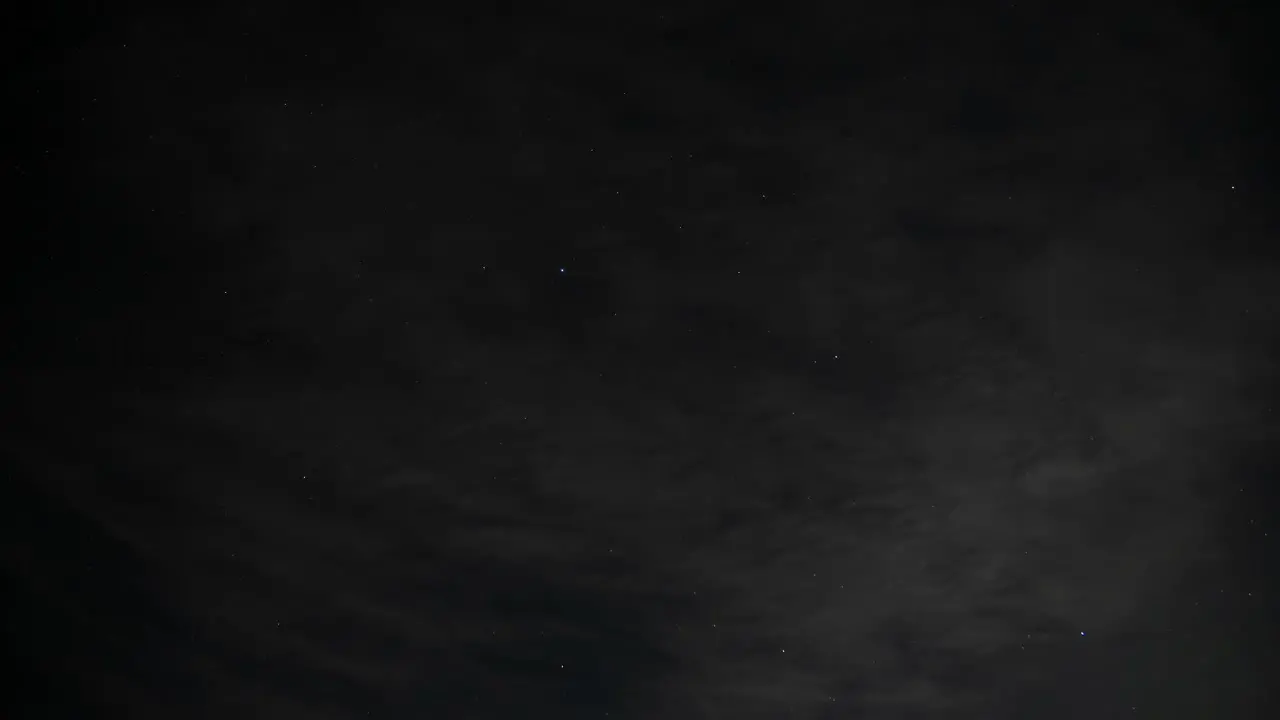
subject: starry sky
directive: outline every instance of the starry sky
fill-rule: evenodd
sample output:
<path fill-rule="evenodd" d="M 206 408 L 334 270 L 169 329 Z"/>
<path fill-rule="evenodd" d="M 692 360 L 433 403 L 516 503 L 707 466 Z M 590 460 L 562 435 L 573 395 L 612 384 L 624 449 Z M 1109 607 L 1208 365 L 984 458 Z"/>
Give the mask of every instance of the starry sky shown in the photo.
<path fill-rule="evenodd" d="M 11 50 L 9 172 L 18 249 L 7 250 L 5 395 L 22 411 L 5 438 L 6 651 L 20 671 L 13 717 L 578 719 L 1263 718 L 1280 708 L 1266 687 L 1278 664 L 1277 359 L 1280 300 L 1272 127 L 1280 120 L 1264 69 L 1266 20 L 1258 11 L 1162 3 L 795 3 L 759 8 L 729 2 L 361 4 L 327 14 L 294 3 L 232 1 L 207 9 L 53 3 L 23 12 Z"/>

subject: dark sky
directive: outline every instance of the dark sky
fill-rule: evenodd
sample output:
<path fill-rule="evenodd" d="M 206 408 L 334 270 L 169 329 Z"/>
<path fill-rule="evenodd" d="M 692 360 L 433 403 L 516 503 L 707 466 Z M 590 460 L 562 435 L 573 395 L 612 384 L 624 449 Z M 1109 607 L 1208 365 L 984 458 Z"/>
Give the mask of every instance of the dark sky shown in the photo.
<path fill-rule="evenodd" d="M 10 229 L 5 395 L 21 412 L 5 433 L 6 647 L 21 670 L 11 718 L 881 719 L 1263 718 L 1280 709 L 1266 688 L 1278 660 L 1277 384 L 1280 290 L 1271 129 L 1279 118 L 1265 71 L 1267 18 L 1249 10 L 1204 10 L 1187 4 L 966 2 L 464 4 L 445 11 L 414 2 L 327 6 L 224 2 L 215 10 L 48 3 L 15 20 L 8 50 Z"/>

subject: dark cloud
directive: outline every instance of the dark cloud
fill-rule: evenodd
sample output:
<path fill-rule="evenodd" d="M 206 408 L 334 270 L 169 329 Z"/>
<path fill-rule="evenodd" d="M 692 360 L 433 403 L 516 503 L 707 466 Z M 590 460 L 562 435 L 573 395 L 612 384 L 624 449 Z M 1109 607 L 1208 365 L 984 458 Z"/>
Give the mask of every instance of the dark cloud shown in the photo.
<path fill-rule="evenodd" d="M 64 195 L 46 221 L 59 240 L 32 266 L 19 398 L 29 419 L 10 439 L 19 482 L 7 562 L 20 608 L 10 629 L 39 703 L 89 717 L 116 706 L 138 716 L 369 717 L 1161 717 L 1260 716 L 1269 557 L 1265 498 L 1280 277 L 1256 251 L 1266 234 L 1236 126 L 1243 89 L 1226 85 L 1235 56 L 1192 15 L 992 8 L 989 16 L 909 7 L 873 19 L 852 11 L 820 11 L 789 24 L 711 5 L 699 10 L 432 15 L 411 7 L 363 11 L 340 27 L 265 8 L 186 19 L 147 13 L 91 32 L 62 67 L 28 72 L 30 88 L 64 87 L 46 181 Z"/>

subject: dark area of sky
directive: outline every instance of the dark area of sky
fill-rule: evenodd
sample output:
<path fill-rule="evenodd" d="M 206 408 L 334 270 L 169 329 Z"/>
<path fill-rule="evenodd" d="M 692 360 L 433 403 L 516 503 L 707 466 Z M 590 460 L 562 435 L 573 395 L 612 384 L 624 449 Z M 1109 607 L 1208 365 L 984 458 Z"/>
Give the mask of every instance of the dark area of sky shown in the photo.
<path fill-rule="evenodd" d="M 171 4 L 38 4 L 11 18 L 7 78 L 10 223 L 5 309 L 6 487 L 3 516 L 11 718 L 532 718 L 1199 719 L 1280 717 L 1270 685 L 1278 667 L 1276 346 L 1280 328 L 1274 129 L 1267 14 L 1238 4 L 965 2 L 945 3 L 465 3 L 444 10 L 413 2 L 328 7 L 228 1 L 206 10 Z"/>

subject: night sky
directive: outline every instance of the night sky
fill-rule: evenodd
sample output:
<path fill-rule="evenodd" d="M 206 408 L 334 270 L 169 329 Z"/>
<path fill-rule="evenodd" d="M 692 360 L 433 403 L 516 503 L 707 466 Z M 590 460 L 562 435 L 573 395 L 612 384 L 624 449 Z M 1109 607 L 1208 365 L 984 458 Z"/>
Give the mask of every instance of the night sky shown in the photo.
<path fill-rule="evenodd" d="M 289 5 L 275 1 L 180 5 L 43 3 L 9 19 L 6 168 L 10 180 L 4 354 L 6 497 L 2 504 L 10 718 L 522 719 L 1230 719 L 1280 717 L 1268 685 L 1280 668 L 1280 413 L 1280 264 L 1268 18 L 1255 11 L 1153 3 L 518 3 Z"/>

